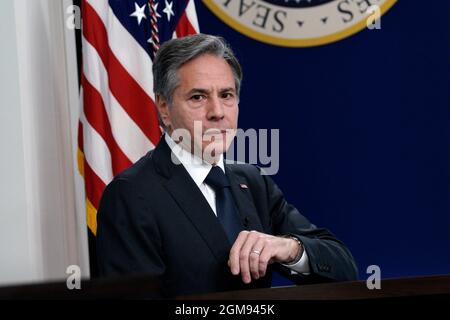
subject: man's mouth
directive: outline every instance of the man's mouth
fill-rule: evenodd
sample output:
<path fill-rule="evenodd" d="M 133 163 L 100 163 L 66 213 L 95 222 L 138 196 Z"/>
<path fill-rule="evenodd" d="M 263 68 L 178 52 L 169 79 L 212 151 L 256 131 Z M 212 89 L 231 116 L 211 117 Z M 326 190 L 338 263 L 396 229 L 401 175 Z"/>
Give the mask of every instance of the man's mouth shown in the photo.
<path fill-rule="evenodd" d="M 205 131 L 204 136 L 208 136 L 221 135 L 226 134 L 231 129 L 209 129 Z"/>

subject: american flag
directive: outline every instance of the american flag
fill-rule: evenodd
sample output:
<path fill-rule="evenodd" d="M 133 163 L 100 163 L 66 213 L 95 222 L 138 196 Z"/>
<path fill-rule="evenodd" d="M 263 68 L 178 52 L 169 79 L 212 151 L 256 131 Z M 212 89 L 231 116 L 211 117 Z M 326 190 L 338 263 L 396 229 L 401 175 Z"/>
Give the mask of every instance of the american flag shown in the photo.
<path fill-rule="evenodd" d="M 84 178 L 86 195 L 87 225 L 92 234 L 96 234 L 96 215 L 103 190 L 116 174 L 129 167 L 158 143 L 161 133 L 158 121 L 153 90 L 152 61 L 157 50 L 162 43 L 172 38 L 198 33 L 199 29 L 194 0 L 82 0 L 82 73 L 81 77 L 82 93 L 82 104 L 78 134 L 78 163 L 80 172 Z"/>

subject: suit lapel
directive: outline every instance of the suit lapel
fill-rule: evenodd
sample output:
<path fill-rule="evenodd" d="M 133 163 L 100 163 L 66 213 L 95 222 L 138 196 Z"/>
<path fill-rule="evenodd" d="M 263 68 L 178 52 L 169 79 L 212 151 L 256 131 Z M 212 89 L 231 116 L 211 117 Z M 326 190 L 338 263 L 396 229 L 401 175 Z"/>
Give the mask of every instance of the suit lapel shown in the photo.
<path fill-rule="evenodd" d="M 182 164 L 177 165 L 172 162 L 171 157 L 171 151 L 163 136 L 153 156 L 155 165 L 160 174 L 167 178 L 166 182 L 164 186 L 171 196 L 199 233 L 219 262 L 226 262 L 228 258 L 231 246 L 219 221 L 210 207 L 200 190 Z"/>
<path fill-rule="evenodd" d="M 245 177 L 243 177 L 234 172 L 231 166 L 225 164 L 226 173 L 231 185 L 231 190 L 237 206 L 239 213 L 241 217 L 241 221 L 244 221 L 244 228 L 247 230 L 255 230 L 260 232 L 264 232 L 263 228 L 260 221 L 257 211 L 254 205 L 252 196 L 249 188 L 248 187 L 249 184 Z"/>

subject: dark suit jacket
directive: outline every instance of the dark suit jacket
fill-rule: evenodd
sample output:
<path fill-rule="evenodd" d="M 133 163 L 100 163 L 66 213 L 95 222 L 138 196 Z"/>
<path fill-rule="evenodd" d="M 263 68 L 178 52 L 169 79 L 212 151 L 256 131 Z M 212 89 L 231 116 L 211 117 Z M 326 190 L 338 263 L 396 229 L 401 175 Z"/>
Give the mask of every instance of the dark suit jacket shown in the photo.
<path fill-rule="evenodd" d="M 163 137 L 157 147 L 124 172 L 118 175 L 105 189 L 98 212 L 97 253 L 100 276 L 147 273 L 160 278 L 168 294 L 176 295 L 271 286 L 271 272 L 267 272 L 267 276 L 244 286 L 239 276 L 233 276 L 227 266 L 227 262 L 231 246 L 220 224 L 200 190 L 182 165 L 175 165 L 171 160 L 171 151 Z M 279 269 L 298 283 L 353 280 L 357 278 L 357 269 L 349 250 L 327 230 L 315 227 L 291 205 L 285 200 L 281 191 L 269 177 L 262 175 L 256 166 L 244 164 L 226 164 L 225 168 L 244 228 L 275 235 L 294 235 L 302 242 L 309 256 L 311 275 L 307 276 L 297 275 L 291 276 L 287 269 L 275 263 L 271 266 Z M 243 183 L 249 188 L 240 188 Z"/>

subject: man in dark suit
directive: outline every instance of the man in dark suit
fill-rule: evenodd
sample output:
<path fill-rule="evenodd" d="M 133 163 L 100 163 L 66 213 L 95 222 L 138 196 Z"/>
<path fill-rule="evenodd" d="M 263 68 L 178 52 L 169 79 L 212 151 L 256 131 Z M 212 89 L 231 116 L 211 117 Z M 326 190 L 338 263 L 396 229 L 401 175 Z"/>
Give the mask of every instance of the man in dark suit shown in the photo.
<path fill-rule="evenodd" d="M 239 92 L 242 75 L 241 68 L 232 51 L 221 38 L 201 34 L 166 42 L 159 51 L 153 65 L 156 102 L 161 122 L 165 129 L 165 133 L 156 148 L 114 179 L 105 190 L 98 213 L 97 253 L 100 274 L 104 276 L 118 274 L 150 274 L 160 278 L 167 292 L 172 295 L 199 293 L 270 286 L 272 270 L 277 269 L 297 283 L 356 280 L 357 269 L 349 250 L 326 229 L 317 228 L 288 203 L 275 183 L 256 166 L 245 164 L 226 164 L 222 154 L 229 148 L 237 128 Z"/>

